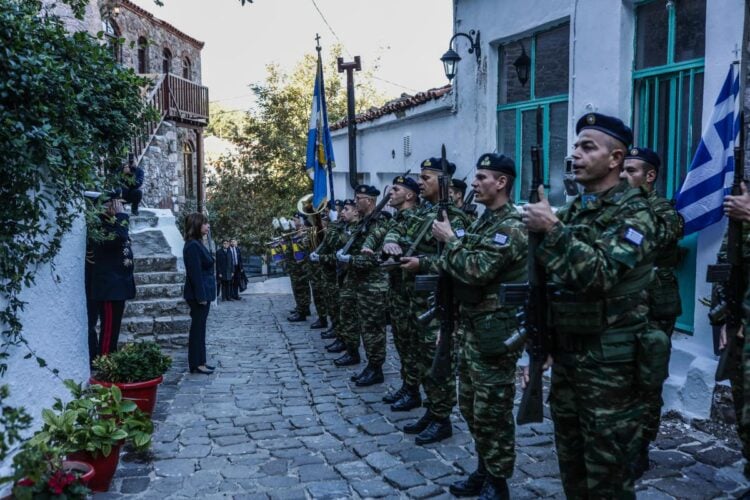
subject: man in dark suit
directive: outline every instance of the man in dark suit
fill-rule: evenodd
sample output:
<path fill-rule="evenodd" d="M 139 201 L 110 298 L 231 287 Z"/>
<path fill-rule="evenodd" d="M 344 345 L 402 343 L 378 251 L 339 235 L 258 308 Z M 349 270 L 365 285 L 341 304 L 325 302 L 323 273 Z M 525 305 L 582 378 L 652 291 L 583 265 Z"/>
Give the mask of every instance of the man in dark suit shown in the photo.
<path fill-rule="evenodd" d="M 130 153 L 128 163 L 121 168 L 122 184 L 120 190 L 122 199 L 131 204 L 131 211 L 132 215 L 139 215 L 138 208 L 143 196 L 141 188 L 144 181 L 144 171 L 134 163 L 134 156 Z"/>
<path fill-rule="evenodd" d="M 224 301 L 232 300 L 230 290 L 231 282 L 234 271 L 229 256 L 229 248 L 230 244 L 229 240 L 223 240 L 222 245 L 223 246 L 216 251 L 216 267 L 217 275 L 221 288 L 221 299 Z"/>
<path fill-rule="evenodd" d="M 233 272 L 231 282 L 231 293 L 230 295 L 233 300 L 241 300 L 239 293 L 239 288 L 242 266 L 242 258 L 240 249 L 237 245 L 237 239 L 232 239 L 230 243 L 229 252 L 229 257 L 232 267 Z"/>

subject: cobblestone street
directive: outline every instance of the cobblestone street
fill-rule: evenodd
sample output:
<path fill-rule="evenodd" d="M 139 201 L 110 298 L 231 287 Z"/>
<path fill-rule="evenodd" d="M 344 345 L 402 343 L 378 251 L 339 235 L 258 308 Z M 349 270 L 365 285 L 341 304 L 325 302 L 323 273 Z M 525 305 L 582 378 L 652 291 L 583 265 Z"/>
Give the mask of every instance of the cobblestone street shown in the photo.
<path fill-rule="evenodd" d="M 385 384 L 357 389 L 348 377 L 365 365 L 344 370 L 333 366 L 334 355 L 324 352 L 325 341 L 307 323 L 287 323 L 286 318 L 293 302 L 279 282 L 251 285 L 251 290 L 276 293 L 243 294 L 243 300 L 213 306 L 209 319 L 208 342 L 209 364 L 218 365 L 215 375 L 187 374 L 186 350 L 173 352 L 174 365 L 159 390 L 152 450 L 148 457 L 125 453 L 110 492 L 95 498 L 195 498 L 278 499 L 387 497 L 394 498 L 451 498 L 447 486 L 477 465 L 470 436 L 456 408 L 453 418 L 454 436 L 438 444 L 421 447 L 399 429 L 422 414 L 422 409 L 394 414 L 380 399 L 389 386 L 398 384 L 398 363 L 390 343 Z M 741 459 L 735 440 L 723 441 L 672 418 L 665 422 L 652 454 L 652 468 L 638 484 L 638 498 L 733 498 L 749 486 L 742 476 Z M 563 497 L 554 449 L 551 422 L 547 419 L 543 424 L 518 427 L 516 470 L 511 482 L 512 498 Z"/>

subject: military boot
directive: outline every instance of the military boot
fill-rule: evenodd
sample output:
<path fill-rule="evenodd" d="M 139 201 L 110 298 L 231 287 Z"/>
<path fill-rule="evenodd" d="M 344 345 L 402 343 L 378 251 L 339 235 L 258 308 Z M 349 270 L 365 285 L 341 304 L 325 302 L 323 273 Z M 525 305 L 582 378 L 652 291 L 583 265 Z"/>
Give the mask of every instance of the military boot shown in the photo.
<path fill-rule="evenodd" d="M 355 365 L 360 363 L 360 357 L 358 351 L 352 351 L 346 353 L 340 357 L 334 360 L 334 364 L 339 367 L 346 366 Z"/>
<path fill-rule="evenodd" d="M 631 465 L 632 474 L 634 480 L 640 479 L 646 471 L 650 468 L 649 451 L 649 446 L 647 445 L 642 448 L 634 461 Z"/>
<path fill-rule="evenodd" d="M 476 496 L 480 494 L 487 475 L 483 460 L 479 457 L 477 469 L 473 472 L 465 479 L 452 483 L 449 487 L 450 493 L 457 497 L 461 497 Z"/>
<path fill-rule="evenodd" d="M 359 374 L 353 375 L 349 378 L 352 382 L 356 382 L 361 378 L 367 376 L 372 369 L 369 363 L 365 367 Z"/>
<path fill-rule="evenodd" d="M 322 339 L 331 339 L 336 338 L 336 335 L 335 330 L 333 325 L 331 325 L 327 330 L 323 331 L 320 335 Z"/>
<path fill-rule="evenodd" d="M 488 474 L 481 490 L 478 500 L 509 500 L 510 498 L 509 489 L 505 478 L 497 478 L 493 477 Z"/>
<path fill-rule="evenodd" d="M 405 411 L 409 411 L 412 409 L 420 407 L 422 402 L 420 393 L 419 386 L 406 386 L 404 393 L 401 397 L 391 405 L 391 411 L 398 412 Z"/>
<path fill-rule="evenodd" d="M 308 315 L 310 314 L 309 311 L 305 312 L 296 311 L 286 319 L 290 322 L 301 322 L 306 321 Z"/>
<path fill-rule="evenodd" d="M 310 328 L 313 329 L 327 328 L 328 326 L 327 317 L 325 316 L 320 316 L 315 322 L 310 325 Z"/>
<path fill-rule="evenodd" d="M 403 428 L 403 432 L 410 434 L 418 434 L 425 430 L 430 424 L 433 420 L 433 416 L 429 410 L 426 410 L 425 414 L 418 420 L 412 424 L 408 424 Z"/>
<path fill-rule="evenodd" d="M 378 366 L 376 367 L 372 367 L 368 373 L 360 377 L 355 381 L 355 385 L 359 387 L 365 387 L 385 382 L 384 381 L 384 376 L 382 371 L 382 367 Z"/>
<path fill-rule="evenodd" d="M 405 383 L 402 383 L 401 387 L 395 391 L 391 390 L 383 396 L 382 401 L 389 404 L 394 403 L 403 396 L 406 390 L 406 386 Z"/>
<path fill-rule="evenodd" d="M 327 352 L 334 353 L 338 353 L 342 352 L 346 350 L 346 348 L 345 344 L 341 341 L 337 339 L 332 343 L 327 346 L 326 347 Z"/>
<path fill-rule="evenodd" d="M 433 419 L 427 427 L 415 437 L 415 444 L 423 445 L 441 441 L 452 436 L 452 426 L 449 417 L 441 419 Z"/>

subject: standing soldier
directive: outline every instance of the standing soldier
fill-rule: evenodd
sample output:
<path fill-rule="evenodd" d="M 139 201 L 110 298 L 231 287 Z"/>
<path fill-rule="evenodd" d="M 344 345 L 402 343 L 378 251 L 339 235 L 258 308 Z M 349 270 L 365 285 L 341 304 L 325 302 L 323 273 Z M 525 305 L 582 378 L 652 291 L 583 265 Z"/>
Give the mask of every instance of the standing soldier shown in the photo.
<path fill-rule="evenodd" d="M 680 254 L 678 243 L 682 235 L 684 222 L 670 202 L 655 191 L 655 183 L 659 174 L 660 159 L 657 153 L 650 149 L 641 147 L 631 149 L 625 159 L 621 178 L 626 179 L 632 188 L 642 187 L 648 192 L 647 197 L 655 218 L 655 233 L 658 244 L 655 257 L 654 277 L 648 289 L 649 297 L 649 320 L 651 327 L 663 331 L 671 338 L 677 317 L 682 313 L 681 304 L 675 268 L 679 264 Z M 638 458 L 633 468 L 637 479 L 649 468 L 649 444 L 655 440 L 660 424 L 661 409 L 663 405 L 662 394 L 662 383 L 658 387 L 645 391 L 642 397 L 645 408 L 643 423 L 643 441 Z M 664 372 L 668 374 L 668 366 L 664 366 Z"/>
<path fill-rule="evenodd" d="M 321 333 L 321 339 L 336 339 L 335 324 L 338 318 L 339 307 L 338 298 L 338 284 L 336 279 L 335 252 L 340 246 L 335 246 L 341 238 L 345 223 L 341 217 L 343 203 L 340 199 L 330 203 L 331 213 L 340 214 L 335 220 L 331 220 L 330 214 L 325 223 L 325 229 L 319 252 L 313 252 L 309 257 L 310 263 L 318 263 L 322 279 L 322 289 L 328 315 L 331 321 L 328 329 Z M 342 352 L 345 348 L 340 341 L 337 350 L 330 350 L 335 343 L 326 347 L 329 352 Z M 330 258 L 320 260 L 322 255 L 326 255 Z"/>
<path fill-rule="evenodd" d="M 584 192 L 555 214 L 541 192 L 541 202 L 526 205 L 523 216 L 528 230 L 545 234 L 535 255 L 557 290 L 550 297 L 551 323 L 555 330 L 551 386 L 549 399 L 555 430 L 556 447 L 565 495 L 570 498 L 635 498 L 633 478 L 630 468 L 637 454 L 640 442 L 643 407 L 640 398 L 638 363 L 644 361 L 636 357 L 637 344 L 647 332 L 648 297 L 646 290 L 651 281 L 655 245 L 654 221 L 648 201 L 642 190 L 632 188 L 619 177 L 633 132 L 620 119 L 591 112 L 581 118 L 576 125 L 577 139 L 572 157 L 575 180 L 584 187 Z"/>
<path fill-rule="evenodd" d="M 439 176 L 442 172 L 441 158 L 430 158 L 422 162 L 419 180 L 420 191 L 425 203 L 418 213 L 419 217 L 410 218 L 410 222 L 404 225 L 395 226 L 385 237 L 385 243 L 394 243 L 398 245 L 383 247 L 386 254 L 401 256 L 403 245 L 410 246 L 417 240 L 416 256 L 402 257 L 402 267 L 404 271 L 404 285 L 411 295 L 410 314 L 416 336 L 413 342 L 415 354 L 406 369 L 414 371 L 411 377 L 421 383 L 428 399 L 426 412 L 419 420 L 404 427 L 404 433 L 417 434 L 415 444 L 429 444 L 452 436 L 450 414 L 456 403 L 455 377 L 449 377 L 447 383 L 440 383 L 428 374 L 437 349 L 436 343 L 440 327 L 438 319 L 434 318 L 426 325 L 419 324 L 416 318 L 431 307 L 428 298 L 414 293 L 414 281 L 417 274 L 435 273 L 438 269 L 437 241 L 429 231 L 423 231 L 425 224 L 429 227 L 436 218 L 439 198 Z M 447 215 L 457 237 L 462 237 L 468 224 L 466 214 L 449 202 Z M 392 411 L 403 411 L 413 408 L 414 401 L 418 401 L 418 387 L 414 391 L 406 394 L 392 405 Z M 448 175 L 455 173 L 455 164 L 448 163 Z"/>
<path fill-rule="evenodd" d="M 449 491 L 457 496 L 472 496 L 480 494 L 480 500 L 509 499 L 507 479 L 512 476 L 515 458 L 515 429 L 513 415 L 516 365 L 522 345 L 509 346 L 505 343 L 518 329 L 517 307 L 500 304 L 498 298 L 499 284 L 525 281 L 527 273 L 527 237 L 520 215 L 509 198 L 516 174 L 514 162 L 507 156 L 489 153 L 479 157 L 475 178 L 472 184 L 477 202 L 486 206 L 483 216 L 470 226 L 464 238 L 457 238 L 448 220 L 433 222 L 432 235 L 446 245 L 439 265 L 451 276 L 454 295 L 460 304 L 459 329 L 462 333 L 459 360 L 459 407 L 474 439 L 478 457 L 478 468 L 466 479 L 452 484 Z"/>
<path fill-rule="evenodd" d="M 287 271 L 291 281 L 291 285 L 296 307 L 292 314 L 286 319 L 290 322 L 304 322 L 310 314 L 310 306 L 311 302 L 309 277 L 307 273 L 305 243 L 305 235 L 304 214 L 296 213 L 293 218 L 293 222 L 296 232 L 292 238 L 286 262 Z"/>
<path fill-rule="evenodd" d="M 449 188 L 449 192 L 451 199 L 457 208 L 463 209 L 464 203 L 464 198 L 466 193 L 467 185 L 464 180 L 456 179 L 452 179 Z"/>
<path fill-rule="evenodd" d="M 387 219 L 379 214 L 374 214 L 377 196 L 381 193 L 374 186 L 358 185 L 355 189 L 355 203 L 361 220 L 355 230 L 356 238 L 346 254 L 340 249 L 336 255 L 340 264 L 348 268 L 344 280 L 356 291 L 356 306 L 352 309 L 347 309 L 346 314 L 357 316 L 356 338 L 352 331 L 347 339 L 347 350 L 351 353 L 358 348 L 360 335 L 364 346 L 368 363 L 360 374 L 352 377 L 352 381 L 358 386 L 369 386 L 385 381 L 381 366 L 385 362 L 386 346 L 386 317 L 385 313 L 388 285 L 385 274 L 380 268 L 377 259 L 371 254 L 364 254 L 360 252 L 367 236 L 373 231 L 377 231 L 379 225 L 387 224 Z M 375 217 L 368 224 L 366 231 L 361 232 L 367 216 Z"/>

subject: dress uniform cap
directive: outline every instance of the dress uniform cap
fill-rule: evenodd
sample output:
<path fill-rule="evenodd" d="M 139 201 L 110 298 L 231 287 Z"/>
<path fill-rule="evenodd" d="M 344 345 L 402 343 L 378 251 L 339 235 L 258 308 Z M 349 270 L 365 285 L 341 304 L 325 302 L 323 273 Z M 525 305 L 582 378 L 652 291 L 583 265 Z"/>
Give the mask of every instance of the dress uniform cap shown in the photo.
<path fill-rule="evenodd" d="M 593 129 L 598 130 L 614 138 L 623 143 L 626 147 L 632 144 L 633 138 L 632 130 L 624 122 L 618 118 L 598 113 L 588 113 L 579 119 L 576 126 L 576 133 L 578 134 L 585 129 Z"/>
<path fill-rule="evenodd" d="M 467 184 L 463 180 L 457 179 L 452 179 L 450 185 L 451 187 L 460 191 L 465 194 L 467 188 Z"/>
<path fill-rule="evenodd" d="M 373 186 L 365 185 L 366 184 L 361 184 L 355 187 L 355 194 L 361 194 L 373 197 L 377 197 L 381 193 L 378 189 Z"/>
<path fill-rule="evenodd" d="M 628 153 L 625 157 L 625 159 L 636 159 L 641 160 L 651 165 L 657 169 L 660 167 L 661 163 L 658 153 L 649 148 L 641 147 L 635 147 L 630 149 Z"/>
<path fill-rule="evenodd" d="M 343 206 L 354 206 L 356 205 L 354 200 L 352 199 L 345 199 L 343 202 Z"/>
<path fill-rule="evenodd" d="M 482 169 L 495 171 L 507 174 L 516 177 L 516 170 L 514 161 L 505 155 L 493 153 L 485 153 L 478 159 L 476 167 L 478 169 Z"/>
<path fill-rule="evenodd" d="M 399 185 L 409 189 L 418 194 L 419 192 L 419 187 L 417 182 L 413 178 L 405 176 L 398 176 L 393 179 L 392 185 Z"/>
<path fill-rule="evenodd" d="M 431 170 L 435 171 L 442 172 L 442 162 L 441 158 L 432 157 L 425 160 L 421 163 L 420 168 L 423 170 Z M 447 168 L 448 172 L 451 176 L 455 173 L 456 169 L 456 165 L 451 162 L 447 162 Z"/>

